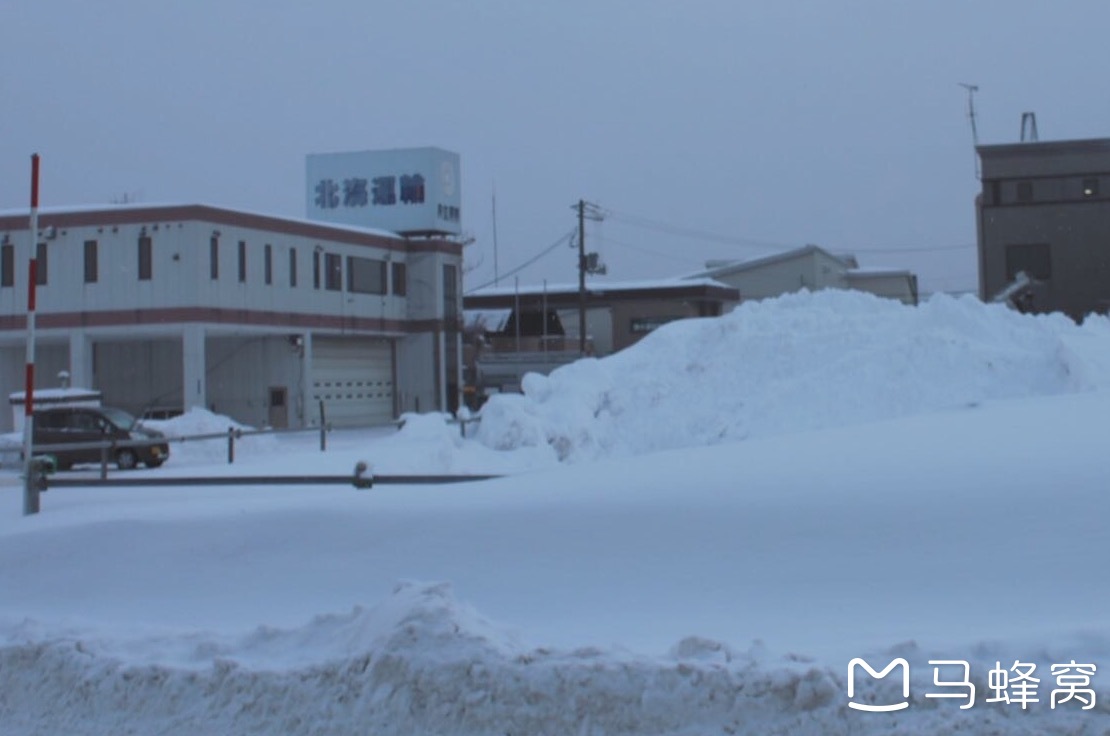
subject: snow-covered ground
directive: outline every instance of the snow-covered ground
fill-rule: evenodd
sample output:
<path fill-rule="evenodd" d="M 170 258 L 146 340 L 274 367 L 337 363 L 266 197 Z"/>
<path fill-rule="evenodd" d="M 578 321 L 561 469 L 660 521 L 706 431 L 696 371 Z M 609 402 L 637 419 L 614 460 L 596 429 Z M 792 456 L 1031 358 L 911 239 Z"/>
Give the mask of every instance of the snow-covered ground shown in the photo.
<path fill-rule="evenodd" d="M 1100 577 L 1110 553 L 1110 462 L 1105 429 L 1110 410 L 1110 323 L 1023 317 L 993 306 L 941 298 L 915 309 L 851 294 L 821 293 L 751 305 L 723 318 L 671 324 L 621 355 L 566 367 L 547 379 L 529 380 L 527 395 L 490 402 L 474 440 L 435 417 L 415 417 L 400 431 L 334 432 L 323 454 L 314 435 L 244 438 L 229 467 L 224 443 L 175 445 L 166 467 L 131 474 L 347 473 L 361 459 L 381 473 L 493 472 L 507 477 L 464 485 L 349 487 L 54 488 L 43 496 L 43 513 L 23 518 L 18 481 L 9 474 L 0 489 L 0 733 L 567 734 L 857 734 L 1014 733 L 1103 734 L 1110 731 L 1110 673 L 1095 674 L 1096 708 L 1083 711 L 1076 700 L 1050 708 L 1051 665 L 1073 661 L 1110 668 L 1110 597 Z M 877 668 L 903 656 L 913 673 L 909 708 L 892 714 L 866 713 L 848 708 L 848 662 L 862 656 Z M 989 704 L 988 670 L 1017 661 L 1038 664 L 1039 704 Z M 930 660 L 967 660 L 978 693 L 973 708 L 925 695 L 938 692 Z M 899 683 L 857 677 L 854 703 L 900 701 Z M 226 427 L 226 419 L 197 412 L 163 425 L 169 433 Z"/>

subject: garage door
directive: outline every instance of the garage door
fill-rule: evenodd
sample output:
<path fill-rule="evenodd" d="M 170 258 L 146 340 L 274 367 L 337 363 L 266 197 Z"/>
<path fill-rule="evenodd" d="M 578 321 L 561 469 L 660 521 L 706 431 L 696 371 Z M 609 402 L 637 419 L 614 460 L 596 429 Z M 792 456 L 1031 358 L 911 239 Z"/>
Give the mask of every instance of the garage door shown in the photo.
<path fill-rule="evenodd" d="M 327 421 L 334 426 L 359 426 L 386 423 L 393 419 L 394 395 L 391 342 L 379 339 L 326 337 L 314 336 L 312 346 L 313 397 L 315 402 L 324 401 Z"/>

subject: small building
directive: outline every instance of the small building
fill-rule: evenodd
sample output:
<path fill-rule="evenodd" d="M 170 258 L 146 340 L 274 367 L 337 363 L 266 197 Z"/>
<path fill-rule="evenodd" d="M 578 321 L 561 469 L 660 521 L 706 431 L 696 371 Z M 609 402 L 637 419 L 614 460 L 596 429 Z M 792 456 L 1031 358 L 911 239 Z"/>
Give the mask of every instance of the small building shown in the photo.
<path fill-rule="evenodd" d="M 1010 288 L 1023 273 L 1030 281 L 1018 305 L 1022 310 L 1039 313 L 1060 311 L 1078 320 L 1091 313 L 1106 313 L 1110 308 L 1110 162 L 1110 139 L 1077 140 L 986 145 L 977 147 L 982 166 L 982 190 L 976 199 L 978 229 L 979 295 L 985 301 L 991 301 Z"/>
<path fill-rule="evenodd" d="M 464 362 L 471 375 L 469 384 L 496 390 L 517 390 L 524 372 L 548 372 L 559 365 L 581 357 L 579 290 L 577 283 L 488 288 L 464 296 L 463 302 L 469 328 L 482 334 L 469 341 L 469 350 Z M 636 281 L 588 280 L 585 296 L 586 314 L 586 354 L 600 357 L 624 349 L 665 323 L 685 318 L 719 316 L 740 302 L 738 290 L 710 279 L 669 279 Z"/>
<path fill-rule="evenodd" d="M 720 260 L 707 262 L 705 270 L 692 274 L 689 278 L 710 278 L 737 288 L 745 301 L 768 298 L 805 289 L 813 291 L 829 288 L 850 289 L 867 292 L 913 305 L 918 304 L 918 287 L 916 275 L 905 269 L 861 269 L 853 255 L 835 255 L 813 244 L 786 252 L 747 260 Z"/>
<path fill-rule="evenodd" d="M 164 412 L 202 406 L 252 426 L 303 427 L 316 424 L 322 402 L 327 421 L 337 426 L 385 423 L 405 411 L 451 410 L 457 406 L 461 383 L 457 357 L 461 350 L 460 243 L 442 236 L 412 239 L 361 227 L 270 216 L 203 205 L 128 206 L 48 209 L 40 211 L 39 232 L 31 239 L 28 212 L 0 213 L 0 387 L 7 395 L 23 388 L 29 260 L 37 259 L 37 305 L 36 388 L 45 388 L 61 370 L 69 371 L 71 383 L 98 391 L 104 403 L 141 415 L 152 407 Z M 0 413 L 0 431 L 11 430 L 9 415 Z"/>

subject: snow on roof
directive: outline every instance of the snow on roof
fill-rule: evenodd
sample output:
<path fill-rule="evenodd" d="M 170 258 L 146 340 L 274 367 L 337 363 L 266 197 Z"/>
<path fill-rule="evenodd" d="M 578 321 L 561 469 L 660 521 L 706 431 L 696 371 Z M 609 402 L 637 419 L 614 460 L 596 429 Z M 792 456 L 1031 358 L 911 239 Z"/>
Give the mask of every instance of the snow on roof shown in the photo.
<path fill-rule="evenodd" d="M 684 289 L 699 286 L 732 289 L 733 287 L 711 278 L 698 278 L 668 277 L 666 278 L 624 281 L 588 280 L 586 284 L 587 292 L 595 294 L 622 291 Z M 577 293 L 579 288 L 577 283 L 551 283 L 543 285 L 502 286 L 482 289 L 466 293 L 465 296 L 486 297 L 490 296 L 535 295 L 546 293 L 552 295 Z"/>
<path fill-rule="evenodd" d="M 503 330 L 513 310 L 507 309 L 468 309 L 463 312 L 465 325 L 469 328 L 482 328 L 488 332 L 499 332 Z"/>
<path fill-rule="evenodd" d="M 389 230 L 338 223 L 244 209 L 202 203 L 163 202 L 159 203 L 93 204 L 40 207 L 38 211 L 40 216 L 92 213 L 115 211 L 129 211 L 138 214 L 145 210 L 185 208 L 195 207 L 238 214 L 269 218 L 285 222 L 314 225 L 333 229 L 396 239 L 403 238 L 397 233 Z M 29 216 L 29 208 L 0 210 L 0 217 L 12 217 Z"/>
<path fill-rule="evenodd" d="M 882 267 L 870 267 L 868 268 L 857 268 L 849 269 L 846 273 L 847 278 L 864 278 L 888 276 L 912 276 L 912 271 L 905 269 Z"/>
<path fill-rule="evenodd" d="M 818 246 L 810 244 L 796 249 L 760 256 L 748 259 L 722 260 L 711 260 L 706 262 L 706 268 L 691 274 L 685 278 L 692 280 L 698 278 L 710 277 L 726 274 L 741 272 L 819 252 L 844 263 L 847 267 L 855 263 L 854 257 L 850 255 L 838 255 Z"/>
<path fill-rule="evenodd" d="M 33 396 L 34 400 L 51 401 L 57 401 L 87 399 L 97 399 L 101 398 L 101 392 L 95 390 L 75 387 L 55 388 L 35 389 Z M 13 403 L 22 403 L 25 399 L 25 390 L 9 393 L 9 400 Z"/>

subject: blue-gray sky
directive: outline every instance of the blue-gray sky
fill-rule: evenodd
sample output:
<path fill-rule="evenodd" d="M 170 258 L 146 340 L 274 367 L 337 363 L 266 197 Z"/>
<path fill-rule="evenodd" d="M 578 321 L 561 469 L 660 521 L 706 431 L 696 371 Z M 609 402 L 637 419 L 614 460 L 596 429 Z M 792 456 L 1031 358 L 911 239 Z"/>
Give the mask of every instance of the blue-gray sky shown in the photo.
<path fill-rule="evenodd" d="M 27 206 L 30 153 L 43 155 L 43 205 L 103 203 L 126 196 L 149 202 L 200 202 L 303 218 L 306 153 L 436 145 L 462 156 L 463 228 L 477 239 L 468 250 L 470 286 L 493 277 L 491 194 L 496 186 L 500 272 L 505 273 L 574 226 L 571 204 L 584 197 L 616 213 L 587 232 L 590 250 L 600 249 L 613 278 L 642 278 L 689 272 L 709 258 L 766 254 L 758 244 L 786 247 L 810 243 L 857 253 L 863 266 L 915 267 L 927 288 L 971 288 L 975 283 L 973 199 L 977 189 L 963 82 L 975 83 L 980 140 L 986 144 L 1017 141 L 1022 111 L 1036 111 L 1041 140 L 1110 136 L 1105 30 L 1110 24 L 1110 4 L 1097 0 L 1052 3 L 1023 0 L 692 0 L 414 0 L 386 3 L 378 0 L 150 2 L 146 0 L 8 0 L 0 11 L 0 209 Z M 522 282 L 574 279 L 574 253 L 561 248 L 520 274 Z M 631 224 L 638 218 L 737 239 L 736 243 L 715 242 Z"/>

